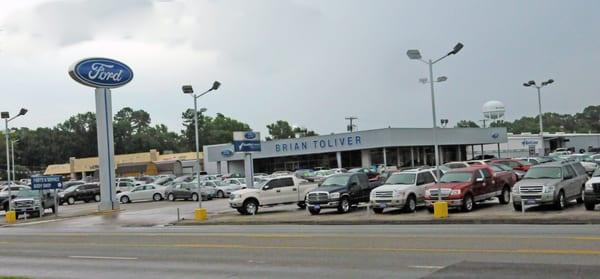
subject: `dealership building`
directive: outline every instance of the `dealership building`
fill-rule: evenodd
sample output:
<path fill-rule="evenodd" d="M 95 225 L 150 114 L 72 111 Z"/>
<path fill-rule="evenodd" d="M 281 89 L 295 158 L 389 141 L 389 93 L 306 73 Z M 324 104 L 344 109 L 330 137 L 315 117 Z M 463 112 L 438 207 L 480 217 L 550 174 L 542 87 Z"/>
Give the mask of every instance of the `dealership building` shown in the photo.
<path fill-rule="evenodd" d="M 543 133 L 543 142 L 538 134 L 527 133 L 517 134 L 507 133 L 508 140 L 500 145 L 501 151 L 500 156 L 512 158 L 519 157 L 536 156 L 540 154 L 548 154 L 559 148 L 566 148 L 574 153 L 595 152 L 600 152 L 600 134 L 596 133 L 567 133 L 560 132 L 556 133 Z M 485 145 L 483 152 L 485 154 L 496 154 L 496 146 L 492 145 Z M 482 154 L 480 150 L 476 149 L 475 155 Z"/>
<path fill-rule="evenodd" d="M 285 170 L 291 171 L 299 169 L 320 167 L 327 168 L 340 168 L 369 167 L 375 165 L 397 166 L 402 167 L 428 165 L 434 165 L 433 128 L 385 128 L 379 129 L 309 137 L 275 140 L 261 142 L 262 150 L 252 154 L 254 169 L 255 173 Z M 484 152 L 484 146 L 496 146 L 496 156 L 500 155 L 500 145 L 507 142 L 507 133 L 505 128 L 438 128 L 437 133 L 441 162 L 457 161 L 470 159 L 474 154 Z M 231 143 L 205 146 L 203 151 L 204 169 L 209 173 L 244 173 L 244 153 L 233 153 L 234 147 Z"/>

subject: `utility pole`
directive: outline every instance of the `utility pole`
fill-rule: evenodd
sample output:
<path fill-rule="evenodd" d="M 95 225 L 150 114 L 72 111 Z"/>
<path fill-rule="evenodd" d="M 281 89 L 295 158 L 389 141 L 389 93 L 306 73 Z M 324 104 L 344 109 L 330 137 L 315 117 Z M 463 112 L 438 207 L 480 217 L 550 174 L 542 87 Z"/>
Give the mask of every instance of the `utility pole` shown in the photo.
<path fill-rule="evenodd" d="M 349 125 L 347 127 L 347 131 L 349 132 L 353 132 L 356 127 L 357 126 L 353 124 L 353 121 L 358 119 L 358 118 L 353 116 L 349 116 L 349 117 L 344 118 L 349 121 Z"/>

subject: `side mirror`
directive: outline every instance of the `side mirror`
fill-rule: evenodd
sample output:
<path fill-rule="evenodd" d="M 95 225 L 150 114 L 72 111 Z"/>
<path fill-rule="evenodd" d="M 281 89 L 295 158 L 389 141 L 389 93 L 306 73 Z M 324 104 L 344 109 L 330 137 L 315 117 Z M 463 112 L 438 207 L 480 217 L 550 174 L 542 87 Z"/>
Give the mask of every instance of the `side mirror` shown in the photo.
<path fill-rule="evenodd" d="M 574 177 L 570 175 L 566 175 L 565 177 L 564 175 L 564 180 L 572 179 Z"/>
<path fill-rule="evenodd" d="M 484 182 L 484 178 L 480 178 L 482 177 L 478 178 L 477 177 L 476 182 Z"/>
<path fill-rule="evenodd" d="M 263 190 L 267 190 L 271 188 L 270 187 L 269 185 L 265 185 L 264 187 L 263 185 Z"/>

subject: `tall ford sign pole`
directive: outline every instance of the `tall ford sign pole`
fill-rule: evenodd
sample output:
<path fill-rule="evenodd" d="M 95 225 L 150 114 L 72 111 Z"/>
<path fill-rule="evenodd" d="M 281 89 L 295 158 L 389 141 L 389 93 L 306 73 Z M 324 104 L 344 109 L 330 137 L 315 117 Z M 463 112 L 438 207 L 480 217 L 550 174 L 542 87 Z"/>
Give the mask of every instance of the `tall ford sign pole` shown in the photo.
<path fill-rule="evenodd" d="M 112 117 L 111 89 L 122 86 L 130 82 L 133 78 L 133 73 L 130 67 L 123 63 L 118 61 L 106 58 L 87 58 L 74 63 L 69 69 L 69 75 L 76 81 L 86 86 L 95 88 L 96 117 L 98 150 L 101 192 L 101 201 L 98 207 L 99 211 L 110 211 L 119 209 L 119 204 L 116 199 L 115 180 L 114 143 Z"/>
<path fill-rule="evenodd" d="M 233 132 L 233 139 L 234 151 L 237 152 L 244 153 L 244 163 L 245 175 L 246 187 L 254 187 L 254 180 L 253 178 L 254 172 L 252 154 L 252 152 L 260 152 L 261 148 L 260 133 L 252 131 L 246 131 L 242 132 Z"/>

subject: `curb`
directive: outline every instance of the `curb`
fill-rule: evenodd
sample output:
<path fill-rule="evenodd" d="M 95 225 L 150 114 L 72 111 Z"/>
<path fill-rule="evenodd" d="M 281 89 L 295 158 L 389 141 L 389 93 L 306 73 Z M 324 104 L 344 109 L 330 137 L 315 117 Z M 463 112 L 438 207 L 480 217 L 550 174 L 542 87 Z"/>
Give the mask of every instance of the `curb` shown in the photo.
<path fill-rule="evenodd" d="M 527 219 L 452 219 L 430 220 L 311 220 L 283 221 L 259 220 L 237 221 L 214 221 L 200 222 L 188 220 L 170 223 L 175 226 L 195 226 L 218 225 L 438 225 L 461 224 L 520 224 L 543 225 L 577 225 L 588 224 L 586 225 L 600 224 L 600 219 L 589 219 L 585 220 L 575 219 L 533 219 L 529 218 Z"/>

